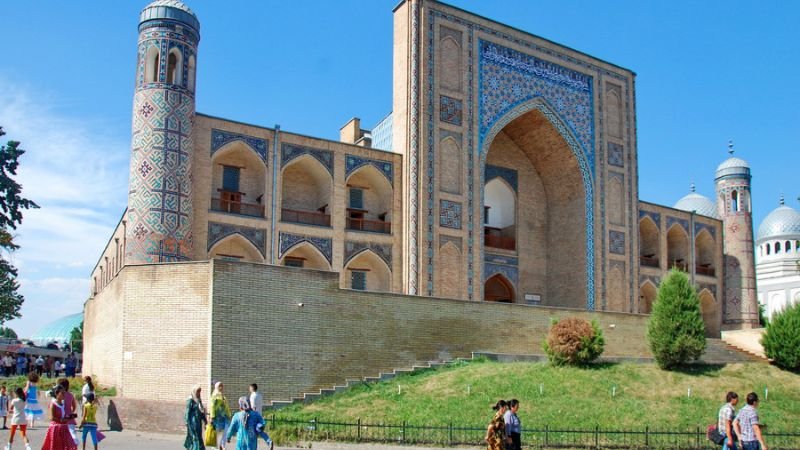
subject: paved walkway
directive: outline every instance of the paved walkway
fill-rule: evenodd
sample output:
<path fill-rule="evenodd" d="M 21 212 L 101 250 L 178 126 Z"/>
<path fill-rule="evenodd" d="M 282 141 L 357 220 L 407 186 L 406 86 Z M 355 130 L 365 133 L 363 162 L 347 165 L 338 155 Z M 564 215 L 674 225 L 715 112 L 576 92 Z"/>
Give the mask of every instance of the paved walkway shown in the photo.
<path fill-rule="evenodd" d="M 121 432 L 103 432 L 107 436 L 98 447 L 103 450 L 178 450 L 183 449 L 184 435 L 148 433 L 129 430 Z M 385 444 L 354 444 L 330 442 L 307 442 L 301 447 L 275 447 L 275 450 L 295 450 L 299 448 L 318 450 L 412 450 L 441 450 L 441 448 L 434 448 L 401 446 Z M 41 426 L 37 426 L 37 428 L 29 432 L 29 438 L 33 449 L 40 449 L 47 428 Z M 24 445 L 17 435 L 12 449 L 24 449 Z M 0 436 L 0 443 L 5 444 L 7 437 L 7 431 L 1 431 Z M 266 444 L 259 440 L 259 450 L 267 450 Z M 235 440 L 225 447 L 230 450 L 235 450 Z M 87 442 L 87 450 L 92 449 L 91 442 Z"/>

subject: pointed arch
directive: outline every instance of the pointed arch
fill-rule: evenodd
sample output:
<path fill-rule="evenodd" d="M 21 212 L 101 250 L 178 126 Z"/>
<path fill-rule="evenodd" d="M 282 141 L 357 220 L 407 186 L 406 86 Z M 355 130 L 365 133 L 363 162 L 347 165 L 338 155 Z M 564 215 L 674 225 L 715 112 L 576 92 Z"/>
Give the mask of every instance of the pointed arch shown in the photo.
<path fill-rule="evenodd" d="M 188 60 L 188 65 L 187 70 L 188 68 L 187 79 L 187 87 L 190 92 L 194 93 L 195 91 L 196 63 L 196 59 L 194 55 L 191 55 Z"/>
<path fill-rule="evenodd" d="M 643 266 L 659 268 L 660 263 L 660 232 L 658 226 L 655 222 L 649 215 L 646 215 L 639 220 L 639 238 L 640 264 Z"/>
<path fill-rule="evenodd" d="M 439 173 L 439 185 L 441 191 L 454 194 L 460 194 L 462 191 L 463 156 L 461 150 L 461 143 L 457 141 L 454 136 L 449 135 L 440 140 L 440 146 L 438 167 Z"/>
<path fill-rule="evenodd" d="M 159 82 L 159 65 L 160 67 L 159 49 L 157 45 L 152 45 L 148 47 L 146 54 L 145 71 L 145 82 L 148 83 Z"/>
<path fill-rule="evenodd" d="M 243 235 L 237 232 L 228 235 L 220 239 L 210 247 L 208 254 L 209 259 L 213 259 L 217 258 L 251 262 L 255 262 L 264 263 L 264 258 L 261 250 Z"/>
<path fill-rule="evenodd" d="M 386 292 L 391 291 L 391 269 L 383 259 L 370 249 L 365 249 L 355 254 L 345 265 L 342 275 L 342 283 L 344 288 Z M 363 283 L 363 285 L 356 285 L 356 283 Z"/>
<path fill-rule="evenodd" d="M 307 153 L 293 159 L 281 168 L 281 221 L 331 227 L 333 179 L 329 171 L 322 165 L 318 159 Z"/>
<path fill-rule="evenodd" d="M 704 228 L 695 237 L 695 255 L 696 273 L 702 275 L 711 276 L 715 276 L 715 269 L 717 265 L 715 254 L 716 254 L 716 248 L 714 240 L 709 231 Z"/>
<path fill-rule="evenodd" d="M 267 163 L 254 147 L 248 144 L 244 138 L 236 138 L 226 143 L 217 149 L 212 151 L 212 164 L 216 158 L 224 157 L 226 153 L 246 150 L 253 154 L 254 157 L 259 160 L 262 165 L 266 168 Z"/>
<path fill-rule="evenodd" d="M 513 284 L 502 274 L 498 273 L 489 277 L 484 284 L 484 301 L 500 302 L 505 303 L 513 303 L 515 300 L 515 294 Z"/>
<path fill-rule="evenodd" d="M 607 91 L 606 96 L 606 116 L 608 133 L 612 136 L 618 138 L 622 138 L 621 98 L 615 88 Z"/>
<path fill-rule="evenodd" d="M 300 241 L 282 254 L 279 263 L 281 265 L 290 265 L 289 261 L 302 261 L 302 268 L 330 271 L 331 266 L 325 255 L 314 245 L 308 241 Z"/>
<path fill-rule="evenodd" d="M 689 239 L 686 230 L 680 224 L 676 223 L 667 230 L 667 248 L 668 252 L 667 259 L 669 269 L 674 267 L 684 271 L 688 271 L 689 253 Z"/>
<path fill-rule="evenodd" d="M 537 97 L 518 104 L 493 123 L 485 133 L 480 136 L 480 151 L 481 163 L 480 167 L 481 185 L 485 185 L 485 171 L 487 155 L 495 138 L 509 126 L 519 119 L 541 123 L 547 123 L 551 128 L 545 130 L 549 137 L 560 136 L 574 158 L 575 170 L 565 171 L 564 176 L 570 178 L 568 184 L 562 181 L 561 186 L 566 185 L 582 187 L 583 201 L 579 211 L 562 211 L 558 210 L 578 206 L 576 202 L 554 201 L 548 203 L 548 216 L 569 215 L 575 220 L 570 223 L 578 228 L 583 236 L 570 236 L 576 241 L 582 241 L 583 250 L 580 254 L 570 253 L 556 254 L 556 260 L 549 264 L 546 277 L 554 281 L 546 284 L 554 284 L 556 279 L 567 277 L 566 271 L 569 266 L 574 279 L 574 267 L 578 265 L 586 268 L 583 274 L 584 283 L 574 283 L 562 287 L 568 291 L 562 298 L 567 298 L 568 306 L 577 307 L 578 296 L 588 310 L 595 310 L 594 226 L 594 200 L 593 163 L 590 163 L 592 149 L 584 149 L 573 131 L 544 98 Z M 545 190 L 557 189 L 556 182 L 549 185 L 545 182 Z M 547 240 L 556 241 L 556 237 L 549 235 Z M 483 223 L 483 210 L 478 212 Z M 483 205 L 486 200 L 482 198 L 479 205 Z M 526 115 L 535 111 L 539 115 Z M 561 269 L 564 273 L 556 273 Z M 550 228 L 555 232 L 555 226 Z"/>
<path fill-rule="evenodd" d="M 651 314 L 653 305 L 657 297 L 657 286 L 652 282 L 650 280 L 646 280 L 640 287 L 640 291 L 639 314 Z"/>
<path fill-rule="evenodd" d="M 608 273 L 608 285 L 607 292 L 606 311 L 621 312 L 628 312 L 628 308 L 626 303 L 627 294 L 627 290 L 625 287 L 625 277 L 623 271 L 623 269 L 618 266 L 613 266 Z"/>
<path fill-rule="evenodd" d="M 449 241 L 440 246 L 437 257 L 435 277 L 436 277 L 435 284 L 438 290 L 438 296 L 448 298 L 464 298 L 464 282 L 462 256 L 461 250 L 454 241 Z"/>
<path fill-rule="evenodd" d="M 266 173 L 266 166 L 257 154 L 245 142 L 235 139 L 212 154 L 211 163 L 212 182 L 211 187 L 211 210 L 255 217 L 265 217 Z"/>
<path fill-rule="evenodd" d="M 346 226 L 348 230 L 377 232 L 382 233 L 391 233 L 391 226 L 393 210 L 393 188 L 385 173 L 379 170 L 372 164 L 364 164 L 354 170 L 345 180 L 348 187 L 346 194 L 346 205 L 347 209 Z"/>
<path fill-rule="evenodd" d="M 721 319 L 719 306 L 714 296 L 708 289 L 705 288 L 701 290 L 698 296 L 700 303 L 701 311 L 705 325 L 706 337 L 713 338 L 719 338 L 720 334 Z"/>
<path fill-rule="evenodd" d="M 170 84 L 183 85 L 183 57 L 179 47 L 174 47 L 169 50 L 167 61 L 167 65 L 166 82 Z"/>
<path fill-rule="evenodd" d="M 609 215 L 609 221 L 611 224 L 623 226 L 625 225 L 625 209 L 626 204 L 623 183 L 621 177 L 617 176 L 610 176 L 608 183 L 608 192 L 607 196 L 608 200 L 607 210 Z"/>
<path fill-rule="evenodd" d="M 460 92 L 462 81 L 461 57 L 462 51 L 460 43 L 456 41 L 453 36 L 447 35 L 440 40 L 440 45 L 439 49 L 441 62 L 440 66 L 442 69 L 440 76 L 441 84 L 444 88 Z"/>

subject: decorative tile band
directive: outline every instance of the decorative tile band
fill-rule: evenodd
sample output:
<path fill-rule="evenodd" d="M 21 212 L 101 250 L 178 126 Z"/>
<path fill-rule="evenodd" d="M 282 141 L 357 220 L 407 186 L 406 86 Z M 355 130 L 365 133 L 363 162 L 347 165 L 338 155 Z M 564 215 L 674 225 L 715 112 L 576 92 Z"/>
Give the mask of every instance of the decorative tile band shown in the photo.
<path fill-rule="evenodd" d="M 313 157 L 323 165 L 333 177 L 334 172 L 333 167 L 333 154 L 331 151 L 318 149 L 287 143 L 283 143 L 281 151 L 281 167 L 285 167 L 291 161 L 299 157 L 307 154 Z"/>
<path fill-rule="evenodd" d="M 715 227 L 712 226 L 707 224 L 695 222 L 694 226 L 695 228 L 695 236 L 701 232 L 699 231 L 705 230 L 709 232 L 713 239 L 716 239 L 716 231 Z"/>
<path fill-rule="evenodd" d="M 484 261 L 490 263 L 518 266 L 518 258 L 504 255 L 500 255 L 488 253 L 485 253 L 484 257 Z"/>
<path fill-rule="evenodd" d="M 515 290 L 518 286 L 518 268 L 515 266 L 511 266 L 484 262 L 484 283 L 491 277 L 497 274 L 501 274 L 513 283 Z"/>
<path fill-rule="evenodd" d="M 689 224 L 688 220 L 674 217 L 670 216 L 666 216 L 666 225 L 667 231 L 676 223 L 683 227 L 684 230 L 688 235 L 689 231 Z"/>
<path fill-rule="evenodd" d="M 264 230 L 237 225 L 212 222 L 208 222 L 208 240 L 207 249 L 209 252 L 214 245 L 227 237 L 235 234 L 239 234 L 253 244 L 259 251 L 262 256 L 265 257 L 265 252 L 266 234 Z"/>
<path fill-rule="evenodd" d="M 461 229 L 462 225 L 461 225 L 462 203 L 441 199 L 440 202 L 440 208 L 439 212 L 440 216 L 440 226 L 455 229 Z"/>
<path fill-rule="evenodd" d="M 639 280 L 640 287 L 649 281 L 650 282 L 657 288 L 659 285 L 661 281 L 661 276 L 643 275 L 644 274 L 640 275 Z"/>
<path fill-rule="evenodd" d="M 514 192 L 518 192 L 518 172 L 513 169 L 497 166 L 487 164 L 485 167 L 485 179 L 486 183 L 498 177 L 506 181 L 510 185 Z"/>
<path fill-rule="evenodd" d="M 236 141 L 240 141 L 244 143 L 258 155 L 265 165 L 267 165 L 268 142 L 266 140 L 250 136 L 224 131 L 225 130 L 212 129 L 211 146 L 211 155 L 212 155 L 221 148 L 230 143 Z"/>
<path fill-rule="evenodd" d="M 640 220 L 644 218 L 645 217 L 650 217 L 654 222 L 656 226 L 660 228 L 660 224 L 661 214 L 656 212 L 648 211 L 639 209 L 639 218 Z"/>
<path fill-rule="evenodd" d="M 611 142 L 607 142 L 608 154 L 607 156 L 608 160 L 608 164 L 618 167 L 624 167 L 624 149 L 622 145 Z"/>
<path fill-rule="evenodd" d="M 279 258 L 281 258 L 290 250 L 295 246 L 303 242 L 307 242 L 318 250 L 327 260 L 329 264 L 332 264 L 332 239 L 328 238 L 315 237 L 279 232 Z"/>
<path fill-rule="evenodd" d="M 450 123 L 458 126 L 462 125 L 462 101 L 445 95 L 440 95 L 440 120 L 444 122 Z"/>
<path fill-rule="evenodd" d="M 393 246 L 368 242 L 352 241 L 346 241 L 344 247 L 344 267 L 355 257 L 365 251 L 371 251 L 381 258 L 387 265 L 390 271 L 392 270 L 392 247 Z"/>
<path fill-rule="evenodd" d="M 345 177 L 349 177 L 351 173 L 366 165 L 372 165 L 381 173 L 386 177 L 391 185 L 393 182 L 393 166 L 392 162 L 378 160 L 347 154 L 345 159 L 346 171 Z"/>

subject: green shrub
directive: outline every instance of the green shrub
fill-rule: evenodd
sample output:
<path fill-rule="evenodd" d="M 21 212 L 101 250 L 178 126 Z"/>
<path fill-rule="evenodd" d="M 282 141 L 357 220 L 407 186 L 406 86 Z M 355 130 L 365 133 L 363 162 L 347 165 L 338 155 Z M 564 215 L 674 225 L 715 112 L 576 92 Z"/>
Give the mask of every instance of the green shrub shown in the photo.
<path fill-rule="evenodd" d="M 596 323 L 575 317 L 570 317 L 558 321 L 554 320 L 547 338 L 543 344 L 543 348 L 552 364 L 557 366 L 566 365 L 584 365 L 590 363 L 601 355 L 604 349 L 604 338 L 602 332 Z"/>
<path fill-rule="evenodd" d="M 774 363 L 780 367 L 791 370 L 800 370 L 800 303 L 795 303 L 794 305 L 788 306 L 783 310 L 775 313 L 767 325 L 766 330 L 761 340 L 766 356 L 774 361 Z"/>
<path fill-rule="evenodd" d="M 660 284 L 657 296 L 648 324 L 647 335 L 651 351 L 658 365 L 663 369 L 670 369 L 700 357 L 705 349 L 705 326 L 702 316 L 699 298 L 695 289 L 690 283 L 688 276 L 683 272 L 673 269 L 667 275 Z"/>

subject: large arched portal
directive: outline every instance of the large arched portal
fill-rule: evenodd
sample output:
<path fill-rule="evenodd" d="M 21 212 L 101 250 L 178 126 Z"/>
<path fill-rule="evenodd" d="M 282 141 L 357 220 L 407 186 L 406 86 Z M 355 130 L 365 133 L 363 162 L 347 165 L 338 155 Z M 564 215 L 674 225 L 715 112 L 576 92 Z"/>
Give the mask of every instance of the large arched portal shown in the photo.
<path fill-rule="evenodd" d="M 512 303 L 515 296 L 514 293 L 514 288 L 508 280 L 500 274 L 496 274 L 487 280 L 484 287 L 484 301 L 490 301 L 508 303 Z"/>
<path fill-rule="evenodd" d="M 513 223 L 509 221 L 503 222 L 504 227 L 493 227 L 485 221 L 487 208 L 483 209 L 484 221 L 484 252 L 506 254 L 513 251 L 518 260 L 519 284 L 514 289 L 518 296 L 527 293 L 541 294 L 542 305 L 582 308 L 587 307 L 587 264 L 586 260 L 587 222 L 586 195 L 583 177 L 578 160 L 564 137 L 539 108 L 534 108 L 513 119 L 495 134 L 484 148 L 488 149 L 484 161 L 484 203 L 489 196 L 491 184 L 499 175 L 516 193 L 514 208 L 503 209 L 514 213 Z M 493 234 L 503 237 L 514 236 L 515 246 L 494 245 L 496 240 L 501 244 L 506 241 L 489 238 Z M 484 204 L 489 209 L 488 219 L 494 220 L 493 206 Z"/>

